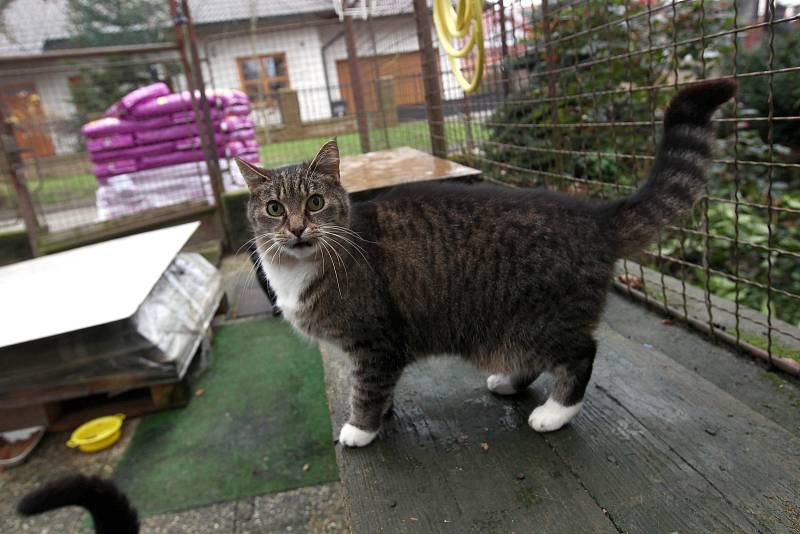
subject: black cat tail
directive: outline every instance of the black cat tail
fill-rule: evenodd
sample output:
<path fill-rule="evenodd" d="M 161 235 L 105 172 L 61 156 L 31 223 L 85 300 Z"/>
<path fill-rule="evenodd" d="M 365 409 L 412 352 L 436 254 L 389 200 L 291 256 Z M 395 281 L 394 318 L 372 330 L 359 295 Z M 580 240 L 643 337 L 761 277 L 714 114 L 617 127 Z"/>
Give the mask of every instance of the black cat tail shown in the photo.
<path fill-rule="evenodd" d="M 30 516 L 67 506 L 79 506 L 88 510 L 92 516 L 96 534 L 136 534 L 140 531 L 137 513 L 129 503 L 127 498 L 110 480 L 80 475 L 75 475 L 62 478 L 49 483 L 25 496 L 18 504 L 17 510 L 21 515 Z"/>
<path fill-rule="evenodd" d="M 731 98 L 737 89 L 733 80 L 710 80 L 688 86 L 677 93 L 668 104 L 664 119 L 664 134 L 647 181 L 630 197 L 609 204 L 612 225 L 617 237 L 618 255 L 622 256 L 636 252 L 655 239 L 660 229 L 691 209 L 693 205 L 703 193 L 705 184 L 705 169 L 711 157 L 711 142 L 713 135 L 710 120 L 715 110 Z"/>

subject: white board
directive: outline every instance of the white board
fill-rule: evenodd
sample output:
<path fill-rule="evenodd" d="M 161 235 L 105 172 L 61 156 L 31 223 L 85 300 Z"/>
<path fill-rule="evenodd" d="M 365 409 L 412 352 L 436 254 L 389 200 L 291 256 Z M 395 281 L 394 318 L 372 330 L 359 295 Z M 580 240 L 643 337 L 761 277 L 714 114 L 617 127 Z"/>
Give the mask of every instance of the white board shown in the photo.
<path fill-rule="evenodd" d="M 16 344 L 83 329 L 128 318 L 134 314 L 175 257 L 199 226 L 198 221 L 169 228 L 134 235 L 34 259 L 0 268 L 0 347 Z"/>

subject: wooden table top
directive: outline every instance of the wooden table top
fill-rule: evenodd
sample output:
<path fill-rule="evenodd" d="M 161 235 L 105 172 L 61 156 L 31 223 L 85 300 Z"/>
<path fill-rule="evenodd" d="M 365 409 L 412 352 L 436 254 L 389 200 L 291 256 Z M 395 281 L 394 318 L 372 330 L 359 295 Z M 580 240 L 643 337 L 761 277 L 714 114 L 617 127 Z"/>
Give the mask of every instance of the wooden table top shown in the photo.
<path fill-rule="evenodd" d="M 350 193 L 390 187 L 409 183 L 442 180 L 480 175 L 481 171 L 407 147 L 371 152 L 364 154 L 342 158 L 340 170 L 342 183 Z"/>

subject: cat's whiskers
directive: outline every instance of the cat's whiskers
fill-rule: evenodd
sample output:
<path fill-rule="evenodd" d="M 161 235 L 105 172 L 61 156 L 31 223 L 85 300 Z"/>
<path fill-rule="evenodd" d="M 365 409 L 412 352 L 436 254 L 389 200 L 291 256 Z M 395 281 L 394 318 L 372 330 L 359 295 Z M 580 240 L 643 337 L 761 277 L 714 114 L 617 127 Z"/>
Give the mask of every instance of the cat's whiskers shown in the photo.
<path fill-rule="evenodd" d="M 338 240 L 341 239 L 347 244 L 351 245 L 361 256 L 364 260 L 365 264 L 373 271 L 371 264 L 365 254 L 366 250 L 358 244 L 353 241 L 348 237 L 344 235 L 339 234 L 333 231 L 322 228 L 320 228 L 321 233 L 332 238 L 337 239 L 337 241 L 349 254 L 349 250 L 347 250 L 347 246 L 343 245 Z M 354 256 L 354 260 L 356 259 Z"/>
<path fill-rule="evenodd" d="M 322 244 L 324 248 L 322 250 L 327 254 L 331 261 L 332 266 L 337 284 L 338 292 L 339 290 L 340 297 L 342 296 L 341 289 L 339 281 L 338 272 L 337 274 L 335 263 L 332 256 L 328 250 L 328 246 L 323 238 L 321 238 L 317 241 Z M 324 263 L 324 258 L 323 261 Z"/>
<path fill-rule="evenodd" d="M 363 237 L 359 234 L 350 228 L 334 224 L 329 223 L 324 225 L 325 227 L 337 230 L 342 231 L 351 235 L 356 238 L 361 240 L 367 243 L 377 244 L 377 242 L 369 240 Z"/>
<path fill-rule="evenodd" d="M 330 247 L 331 251 L 337 256 L 341 265 L 345 272 L 345 277 L 347 286 L 349 287 L 349 275 L 346 264 L 334 245 L 339 243 L 337 242 L 331 243 L 326 241 L 323 236 L 321 239 L 327 243 Z"/>
<path fill-rule="evenodd" d="M 371 271 L 373 269 L 368 259 L 364 253 L 365 251 L 357 244 L 350 240 L 346 237 L 331 231 L 322 231 L 321 233 L 325 236 L 329 237 L 347 253 L 352 257 L 355 262 L 361 261 L 350 252 L 348 245 L 354 248 L 360 255 L 364 262 Z"/>
<path fill-rule="evenodd" d="M 337 236 L 335 234 L 328 232 L 320 232 L 321 235 L 329 236 L 334 239 L 335 243 L 341 246 L 342 250 L 344 250 L 355 262 L 359 261 L 350 251 L 346 245 L 341 245 L 343 244 L 336 240 Z M 318 238 L 322 238 L 319 235 Z"/>

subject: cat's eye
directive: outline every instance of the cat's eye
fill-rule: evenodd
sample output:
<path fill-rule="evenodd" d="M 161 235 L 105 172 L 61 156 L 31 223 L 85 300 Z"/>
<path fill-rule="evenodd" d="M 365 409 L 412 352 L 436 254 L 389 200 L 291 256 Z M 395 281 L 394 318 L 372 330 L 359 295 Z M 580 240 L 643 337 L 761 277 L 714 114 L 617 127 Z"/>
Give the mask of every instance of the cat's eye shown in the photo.
<path fill-rule="evenodd" d="M 278 217 L 284 214 L 284 209 L 283 205 L 278 202 L 274 200 L 272 200 L 267 203 L 266 210 L 269 216 Z"/>
<path fill-rule="evenodd" d="M 312 195 L 307 202 L 307 206 L 309 210 L 313 212 L 318 211 L 324 206 L 324 202 L 323 198 L 319 195 Z"/>

